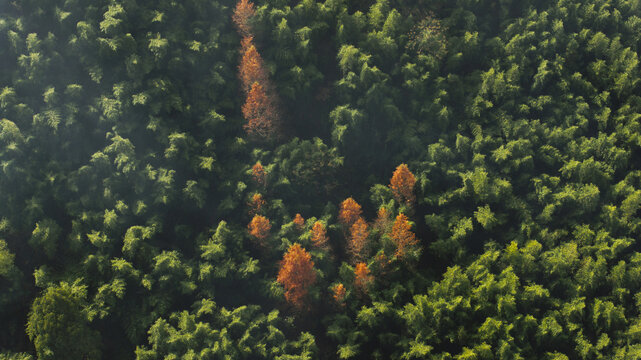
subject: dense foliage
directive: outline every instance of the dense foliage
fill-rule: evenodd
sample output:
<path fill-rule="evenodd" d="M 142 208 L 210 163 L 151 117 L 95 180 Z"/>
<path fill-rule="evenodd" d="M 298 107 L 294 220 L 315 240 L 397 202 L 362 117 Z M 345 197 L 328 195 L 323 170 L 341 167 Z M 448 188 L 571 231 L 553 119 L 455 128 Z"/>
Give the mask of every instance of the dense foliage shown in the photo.
<path fill-rule="evenodd" d="M 641 76 L 639 69 L 641 2 L 637 0 L 414 0 L 235 1 L 212 0 L 0 0 L 0 325 L 0 359 L 545 359 L 641 359 L 641 159 Z"/>

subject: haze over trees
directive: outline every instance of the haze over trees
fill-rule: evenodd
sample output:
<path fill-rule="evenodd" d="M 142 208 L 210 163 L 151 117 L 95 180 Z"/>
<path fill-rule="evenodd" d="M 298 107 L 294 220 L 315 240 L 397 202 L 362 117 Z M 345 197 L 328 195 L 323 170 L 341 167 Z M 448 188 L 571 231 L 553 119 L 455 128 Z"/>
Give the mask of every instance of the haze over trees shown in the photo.
<path fill-rule="evenodd" d="M 637 0 L 440 0 L 162 1 L 140 0 L 0 0 L 0 331 L 0 360 L 56 359 L 473 359 L 624 360 L 641 358 L 641 77 L 639 73 L 641 6 Z"/>

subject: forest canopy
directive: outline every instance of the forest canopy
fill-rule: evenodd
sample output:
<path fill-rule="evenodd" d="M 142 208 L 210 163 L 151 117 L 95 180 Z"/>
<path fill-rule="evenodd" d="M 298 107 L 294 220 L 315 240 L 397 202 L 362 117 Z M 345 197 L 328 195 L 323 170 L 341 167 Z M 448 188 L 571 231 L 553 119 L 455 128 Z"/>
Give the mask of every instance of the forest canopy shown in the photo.
<path fill-rule="evenodd" d="M 324 0 L 181 0 L 0 0 L 0 325 L 0 360 L 57 359 L 428 359 L 432 360 L 601 359 L 641 359 L 641 195 L 641 76 L 639 68 L 641 2 L 637 0 Z"/>

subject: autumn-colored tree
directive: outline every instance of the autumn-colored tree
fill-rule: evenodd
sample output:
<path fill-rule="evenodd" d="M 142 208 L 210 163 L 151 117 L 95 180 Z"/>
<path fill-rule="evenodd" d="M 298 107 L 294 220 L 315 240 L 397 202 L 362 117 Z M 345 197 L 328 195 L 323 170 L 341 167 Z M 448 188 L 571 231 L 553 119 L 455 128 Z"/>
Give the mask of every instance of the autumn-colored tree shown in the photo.
<path fill-rule="evenodd" d="M 241 43 L 241 49 L 243 52 L 239 68 L 239 75 L 242 88 L 245 93 L 249 93 L 254 83 L 257 83 L 264 87 L 268 87 L 268 76 L 261 56 L 250 38 L 245 38 Z"/>
<path fill-rule="evenodd" d="M 369 286 L 372 282 L 374 278 L 370 275 L 370 271 L 368 267 L 364 262 L 361 262 L 356 265 L 354 272 L 355 277 L 354 278 L 354 284 L 355 288 L 359 290 L 362 293 L 367 294 Z"/>
<path fill-rule="evenodd" d="M 264 168 L 260 162 L 256 162 L 256 164 L 252 166 L 252 177 L 256 184 L 264 187 L 266 184 L 266 172 Z"/>
<path fill-rule="evenodd" d="M 247 36 L 246 36 L 241 39 L 241 46 L 240 53 L 244 55 L 249 48 L 249 47 L 254 46 L 253 39 L 255 38 L 251 35 Z"/>
<path fill-rule="evenodd" d="M 340 207 L 339 216 L 339 221 L 344 225 L 349 227 L 361 216 L 362 212 L 361 207 L 354 199 L 350 197 L 342 202 Z"/>
<path fill-rule="evenodd" d="M 390 187 L 392 190 L 395 197 L 399 203 L 403 202 L 407 205 L 411 205 L 415 200 L 414 190 L 414 186 L 416 182 L 416 178 L 410 171 L 406 164 L 402 164 L 398 166 L 394 172 L 390 182 Z"/>
<path fill-rule="evenodd" d="M 249 19 L 254 15 L 255 11 L 253 3 L 247 0 L 240 0 L 237 4 L 233 14 L 232 19 L 237 28 L 239 33 L 243 36 L 247 36 L 251 34 L 251 27 L 249 23 Z"/>
<path fill-rule="evenodd" d="M 316 221 L 313 226 L 311 232 L 311 239 L 314 246 L 320 248 L 327 248 L 328 244 L 328 240 L 327 233 L 325 227 L 322 222 Z"/>
<path fill-rule="evenodd" d="M 385 207 L 380 207 L 377 213 L 377 218 L 374 223 L 374 228 L 381 232 L 381 233 L 385 233 L 388 232 L 391 224 L 390 213 Z"/>
<path fill-rule="evenodd" d="M 354 261 L 361 261 L 364 259 L 367 248 L 369 235 L 367 223 L 365 221 L 362 217 L 359 217 L 350 228 L 350 241 L 348 247 L 350 253 Z"/>
<path fill-rule="evenodd" d="M 285 299 L 297 309 L 303 309 L 305 304 L 305 297 L 307 296 L 309 289 L 316 281 L 316 274 L 314 268 L 314 263 L 311 259 L 311 255 L 297 243 L 291 245 L 280 263 L 280 267 L 277 280 L 285 289 Z"/>
<path fill-rule="evenodd" d="M 345 304 L 344 302 L 346 294 L 346 290 L 345 286 L 341 283 L 338 283 L 332 287 L 333 297 L 336 303 L 341 306 L 344 306 Z"/>
<path fill-rule="evenodd" d="M 258 240 L 261 244 L 269 235 L 271 227 L 270 221 L 266 217 L 259 215 L 255 215 L 249 224 L 248 229 L 251 236 Z"/>
<path fill-rule="evenodd" d="M 390 237 L 396 246 L 395 256 L 400 259 L 404 258 L 407 255 L 408 247 L 417 245 L 418 241 L 415 235 L 411 230 L 411 226 L 406 215 L 402 213 L 396 217 Z"/>
<path fill-rule="evenodd" d="M 250 208 L 250 215 L 254 215 L 259 214 L 262 210 L 266 202 L 261 194 L 257 193 L 256 193 L 251 197 L 250 201 L 248 205 Z"/>
<path fill-rule="evenodd" d="M 305 220 L 304 219 L 301 215 L 300 213 L 297 213 L 293 220 L 293 222 L 296 226 L 296 228 L 300 231 L 302 230 L 305 224 Z"/>
<path fill-rule="evenodd" d="M 268 96 L 263 86 L 257 82 L 254 82 L 247 96 L 245 103 L 242 108 L 242 112 L 247 122 L 243 127 L 249 135 L 261 138 L 272 138 L 276 133 L 277 114 L 276 109 L 272 101 Z"/>

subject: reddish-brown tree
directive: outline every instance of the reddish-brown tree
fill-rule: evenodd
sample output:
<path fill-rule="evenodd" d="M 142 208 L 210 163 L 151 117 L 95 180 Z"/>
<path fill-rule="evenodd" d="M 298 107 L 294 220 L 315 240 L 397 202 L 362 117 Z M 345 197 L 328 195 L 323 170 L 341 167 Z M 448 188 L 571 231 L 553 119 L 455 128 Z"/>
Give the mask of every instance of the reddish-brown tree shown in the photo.
<path fill-rule="evenodd" d="M 314 270 L 314 263 L 311 259 L 310 254 L 297 243 L 289 247 L 281 262 L 277 280 L 285 288 L 285 299 L 297 309 L 303 309 L 305 304 L 305 297 L 307 296 L 309 288 L 316 282 L 316 274 Z"/>
<path fill-rule="evenodd" d="M 243 36 L 247 36 L 251 34 L 251 27 L 249 23 L 250 18 L 254 15 L 255 12 L 253 3 L 247 0 L 240 0 L 237 4 L 233 14 L 232 19 L 238 30 L 239 34 Z"/>
<path fill-rule="evenodd" d="M 371 284 L 374 278 L 370 274 L 370 270 L 364 262 L 361 262 L 356 265 L 354 272 L 355 277 L 354 278 L 354 284 L 356 289 L 363 293 L 367 293 L 369 285 Z"/>
<path fill-rule="evenodd" d="M 387 233 L 389 230 L 391 223 L 390 215 L 388 210 L 384 207 L 380 207 L 377 213 L 377 218 L 375 222 L 374 223 L 374 228 L 381 232 L 382 233 Z"/>
<path fill-rule="evenodd" d="M 258 83 L 264 87 L 268 87 L 268 78 L 262 58 L 250 38 L 245 38 L 241 44 L 243 53 L 239 67 L 239 75 L 242 88 L 245 93 L 249 93 L 254 83 Z"/>
<path fill-rule="evenodd" d="M 261 194 L 257 193 L 255 193 L 251 198 L 249 204 L 248 204 L 250 208 L 250 215 L 254 215 L 259 214 L 262 210 L 266 202 Z"/>
<path fill-rule="evenodd" d="M 256 164 L 252 166 L 252 177 L 256 184 L 264 187 L 266 184 L 266 173 L 264 169 L 264 168 L 260 162 L 256 162 Z"/>
<path fill-rule="evenodd" d="M 409 170 L 406 164 L 401 164 L 396 168 L 390 181 L 390 187 L 392 190 L 395 197 L 399 203 L 403 203 L 403 202 L 407 205 L 411 205 L 415 199 L 414 190 L 414 186 L 416 182 L 416 178 Z"/>
<path fill-rule="evenodd" d="M 369 233 L 367 224 L 363 218 L 359 217 L 350 228 L 350 240 L 348 248 L 354 262 L 365 260 L 364 259 L 367 250 Z"/>
<path fill-rule="evenodd" d="M 248 35 L 250 36 L 246 36 L 241 39 L 241 47 L 240 52 L 243 56 L 249 48 L 250 46 L 254 46 L 253 39 L 254 39 L 252 35 Z"/>
<path fill-rule="evenodd" d="M 349 227 L 361 216 L 362 212 L 361 207 L 354 199 L 350 197 L 342 202 L 340 208 L 338 220 L 344 225 Z"/>
<path fill-rule="evenodd" d="M 314 246 L 320 248 L 327 248 L 328 244 L 328 240 L 327 233 L 325 227 L 322 222 L 316 221 L 313 226 L 311 232 L 311 239 Z"/>
<path fill-rule="evenodd" d="M 303 228 L 305 224 L 305 221 L 303 217 L 302 217 L 298 212 L 293 220 L 293 222 L 298 230 L 301 231 Z"/>
<path fill-rule="evenodd" d="M 270 229 L 271 229 L 271 225 L 269 221 L 266 217 L 259 215 L 255 215 L 252 219 L 250 223 L 248 224 L 248 228 L 250 235 L 259 241 L 262 245 L 264 241 L 269 235 Z"/>
<path fill-rule="evenodd" d="M 249 135 L 261 138 L 272 138 L 276 133 L 276 129 L 277 113 L 272 100 L 268 97 L 264 87 L 257 82 L 254 82 L 242 108 L 242 112 L 247 122 L 243 127 Z"/>
<path fill-rule="evenodd" d="M 406 215 L 401 213 L 396 218 L 391 232 L 390 237 L 396 246 L 395 256 L 400 259 L 404 258 L 406 255 L 409 247 L 417 245 L 418 241 L 415 235 L 411 230 L 411 226 Z"/>
<path fill-rule="evenodd" d="M 345 303 L 344 302 L 346 294 L 346 290 L 343 284 L 339 283 L 340 284 L 337 284 L 332 287 L 333 297 L 337 304 L 344 307 Z"/>

